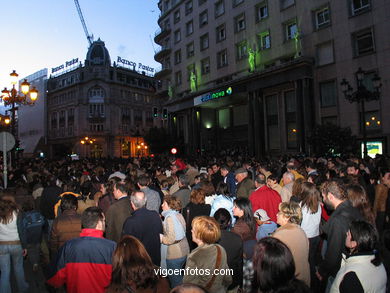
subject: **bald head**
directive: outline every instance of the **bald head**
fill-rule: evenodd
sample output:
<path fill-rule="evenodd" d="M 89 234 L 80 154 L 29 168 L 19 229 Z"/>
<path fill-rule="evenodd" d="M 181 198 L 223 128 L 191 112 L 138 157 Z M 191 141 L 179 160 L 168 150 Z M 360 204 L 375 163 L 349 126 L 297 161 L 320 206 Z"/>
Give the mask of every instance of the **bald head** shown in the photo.
<path fill-rule="evenodd" d="M 136 210 L 145 207 L 146 203 L 146 200 L 145 193 L 141 191 L 136 191 L 132 193 L 131 198 L 131 202 L 134 210 Z"/>

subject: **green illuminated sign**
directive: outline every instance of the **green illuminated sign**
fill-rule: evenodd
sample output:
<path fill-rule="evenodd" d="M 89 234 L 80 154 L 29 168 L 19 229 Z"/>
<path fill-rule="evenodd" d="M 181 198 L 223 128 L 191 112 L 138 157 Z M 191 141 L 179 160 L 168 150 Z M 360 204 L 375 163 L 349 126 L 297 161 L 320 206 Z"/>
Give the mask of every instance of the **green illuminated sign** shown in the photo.
<path fill-rule="evenodd" d="M 233 92 L 232 87 L 228 87 L 228 88 L 220 90 L 213 92 L 208 93 L 194 98 L 194 104 L 195 106 L 209 101 L 212 100 L 218 99 L 223 97 L 231 95 Z"/>

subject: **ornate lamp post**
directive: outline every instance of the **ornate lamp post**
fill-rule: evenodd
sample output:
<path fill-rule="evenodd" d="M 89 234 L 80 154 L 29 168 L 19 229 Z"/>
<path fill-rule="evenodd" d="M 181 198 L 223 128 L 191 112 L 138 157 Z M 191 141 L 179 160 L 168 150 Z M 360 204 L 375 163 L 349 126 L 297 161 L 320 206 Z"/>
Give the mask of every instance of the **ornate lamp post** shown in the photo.
<path fill-rule="evenodd" d="M 380 96 L 380 89 L 382 86 L 381 79 L 376 72 L 372 80 L 374 91 L 369 91 L 363 83 L 365 73 L 360 66 L 356 73 L 357 85 L 357 89 L 355 92 L 354 90 L 346 79 L 344 77 L 340 84 L 342 88 L 342 91 L 346 99 L 351 103 L 360 103 L 362 116 L 361 123 L 363 142 L 364 147 L 363 152 L 363 157 L 366 158 L 368 153 L 367 148 L 367 136 L 366 132 L 365 109 L 365 102 L 373 101 L 374 100 L 378 100 Z"/>
<path fill-rule="evenodd" d="M 34 105 L 38 97 L 38 90 L 34 87 L 30 90 L 30 83 L 26 79 L 20 84 L 20 88 L 21 92 L 18 91 L 16 86 L 18 82 L 18 75 L 14 70 L 10 74 L 12 87 L 9 91 L 6 87 L 1 93 L 1 97 L 0 97 L 3 102 L 5 106 L 11 106 L 11 109 L 8 111 L 11 111 L 11 132 L 15 137 L 16 143 L 16 147 L 20 146 L 19 145 L 15 129 L 16 123 L 15 125 L 16 119 L 16 113 L 19 105 Z"/>
<path fill-rule="evenodd" d="M 93 139 L 86 136 L 87 137 L 85 137 L 79 141 L 83 145 L 85 145 L 85 156 L 88 157 L 87 154 L 88 154 L 87 150 L 88 152 L 88 145 L 92 145 L 96 140 L 97 139 Z"/>

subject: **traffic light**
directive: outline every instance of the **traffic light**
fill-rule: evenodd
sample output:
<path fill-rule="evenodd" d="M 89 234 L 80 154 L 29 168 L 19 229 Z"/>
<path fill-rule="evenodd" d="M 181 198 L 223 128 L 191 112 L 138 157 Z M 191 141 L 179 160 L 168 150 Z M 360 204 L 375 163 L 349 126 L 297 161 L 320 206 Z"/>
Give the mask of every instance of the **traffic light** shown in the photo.
<path fill-rule="evenodd" d="M 158 111 L 157 107 L 153 107 L 153 118 L 158 118 Z"/>
<path fill-rule="evenodd" d="M 168 111 L 165 107 L 163 110 L 163 119 L 167 119 L 168 117 Z"/>

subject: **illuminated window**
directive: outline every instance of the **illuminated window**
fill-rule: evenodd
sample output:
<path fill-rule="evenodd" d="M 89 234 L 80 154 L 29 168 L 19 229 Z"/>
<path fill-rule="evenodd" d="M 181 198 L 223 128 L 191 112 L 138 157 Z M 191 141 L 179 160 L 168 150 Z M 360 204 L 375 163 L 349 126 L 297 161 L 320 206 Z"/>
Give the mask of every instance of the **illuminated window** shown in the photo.
<path fill-rule="evenodd" d="M 260 50 L 263 50 L 271 48 L 271 44 L 270 35 L 269 31 L 267 31 L 260 33 L 258 36 L 258 46 Z"/>

